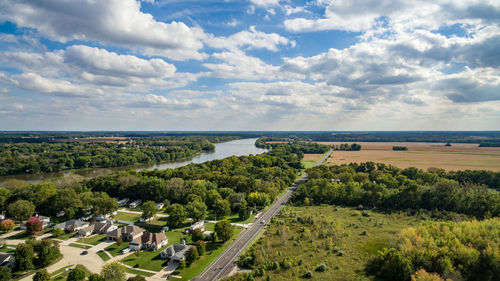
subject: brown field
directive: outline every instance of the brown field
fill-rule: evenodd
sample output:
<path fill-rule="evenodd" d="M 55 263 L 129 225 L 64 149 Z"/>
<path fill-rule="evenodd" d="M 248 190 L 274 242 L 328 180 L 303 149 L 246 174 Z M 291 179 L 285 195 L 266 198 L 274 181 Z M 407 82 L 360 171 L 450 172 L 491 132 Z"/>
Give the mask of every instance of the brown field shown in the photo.
<path fill-rule="evenodd" d="M 301 160 L 306 161 L 316 161 L 320 159 L 323 155 L 324 154 L 304 154 L 304 158 Z"/>
<path fill-rule="evenodd" d="M 396 166 L 401 168 L 416 167 L 425 170 L 430 167 L 442 168 L 448 170 L 463 170 L 467 169 L 474 170 L 482 169 L 496 171 L 500 171 L 500 148 L 496 147 L 487 147 L 481 148 L 476 144 L 452 143 L 452 147 L 445 147 L 443 143 L 414 143 L 392 142 L 357 142 L 362 145 L 362 151 L 334 151 L 327 161 L 327 164 L 347 164 L 353 162 L 359 163 L 368 161 L 379 162 Z M 408 151 L 392 151 L 392 146 L 404 146 L 408 147 Z M 343 142 L 319 142 L 323 144 L 340 144 Z"/>

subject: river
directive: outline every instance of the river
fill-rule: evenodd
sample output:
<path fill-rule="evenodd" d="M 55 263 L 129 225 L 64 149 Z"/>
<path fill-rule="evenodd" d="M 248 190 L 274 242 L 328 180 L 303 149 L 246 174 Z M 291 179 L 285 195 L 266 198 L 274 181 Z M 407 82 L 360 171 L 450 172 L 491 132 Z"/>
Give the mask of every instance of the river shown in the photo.
<path fill-rule="evenodd" d="M 34 184 L 48 179 L 73 175 L 80 175 L 86 178 L 90 178 L 115 172 L 117 171 L 135 169 L 133 170 L 141 171 L 159 169 L 176 168 L 195 163 L 201 163 L 214 160 L 221 159 L 232 156 L 238 156 L 257 155 L 267 152 L 267 149 L 259 148 L 255 146 L 256 137 L 249 139 L 242 139 L 221 143 L 214 144 L 215 146 L 215 152 L 203 153 L 189 160 L 174 162 L 149 164 L 133 166 L 106 168 L 101 168 L 77 170 L 68 170 L 55 173 L 35 174 L 27 174 L 6 176 L 0 177 L 0 183 L 8 179 L 17 179 L 26 181 Z"/>

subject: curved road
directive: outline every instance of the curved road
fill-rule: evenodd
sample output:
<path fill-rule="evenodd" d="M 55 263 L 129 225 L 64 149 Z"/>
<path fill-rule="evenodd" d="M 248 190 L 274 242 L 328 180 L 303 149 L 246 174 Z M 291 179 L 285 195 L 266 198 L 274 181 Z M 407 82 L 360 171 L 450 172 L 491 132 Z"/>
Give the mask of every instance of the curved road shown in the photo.
<path fill-rule="evenodd" d="M 286 191 L 285 194 L 276 200 L 267 211 L 263 212 L 257 221 L 250 227 L 242 232 L 238 238 L 234 241 L 232 245 L 228 248 L 197 277 L 192 280 L 198 281 L 213 281 L 218 280 L 228 275 L 234 267 L 234 262 L 239 255 L 254 239 L 264 228 L 271 218 L 277 215 L 281 209 L 289 200 L 299 185 L 307 180 L 307 174 L 306 174 L 294 183 L 291 188 Z M 315 167 L 321 164 L 329 157 L 333 150 L 330 150 L 319 160 L 315 163 Z"/>

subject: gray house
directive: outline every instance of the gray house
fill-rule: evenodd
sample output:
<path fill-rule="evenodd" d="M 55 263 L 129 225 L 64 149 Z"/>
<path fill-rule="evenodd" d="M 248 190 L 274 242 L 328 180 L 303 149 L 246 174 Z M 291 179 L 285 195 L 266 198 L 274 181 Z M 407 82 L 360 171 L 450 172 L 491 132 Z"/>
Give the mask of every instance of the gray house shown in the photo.
<path fill-rule="evenodd" d="M 185 257 L 187 252 L 191 247 L 190 245 L 186 245 L 184 241 L 183 244 L 174 244 L 168 247 L 161 252 L 160 255 L 162 259 L 170 259 L 178 262 L 182 260 L 185 260 Z"/>
<path fill-rule="evenodd" d="M 143 228 L 133 225 L 127 225 L 109 232 L 107 234 L 107 239 L 116 241 L 119 237 L 120 238 L 124 241 L 128 241 L 129 242 L 138 238 L 141 237 L 145 230 Z"/>
<path fill-rule="evenodd" d="M 72 232 L 77 231 L 85 227 L 89 226 L 89 223 L 81 220 L 77 220 L 73 219 L 68 221 L 55 225 L 54 228 L 54 229 L 59 228 L 63 230 L 68 232 Z"/>

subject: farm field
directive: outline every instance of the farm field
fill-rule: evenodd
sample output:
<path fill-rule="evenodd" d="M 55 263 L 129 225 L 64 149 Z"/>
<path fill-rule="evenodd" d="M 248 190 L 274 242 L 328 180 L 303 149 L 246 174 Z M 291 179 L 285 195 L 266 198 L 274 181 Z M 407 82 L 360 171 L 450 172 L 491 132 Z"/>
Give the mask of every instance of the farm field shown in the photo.
<path fill-rule="evenodd" d="M 261 237 L 247 252 L 254 250 L 265 255 L 258 259 L 262 262 L 276 262 L 281 263 L 285 260 L 291 260 L 290 268 L 281 267 L 277 270 L 266 270 L 266 276 L 256 277 L 255 280 L 266 280 L 267 275 L 273 280 L 300 280 L 308 270 L 314 273 L 309 280 L 375 280 L 374 277 L 368 276 L 364 273 L 365 266 L 370 259 L 377 251 L 390 244 L 392 237 L 404 228 L 421 224 L 423 220 L 418 216 L 411 216 L 397 213 L 385 214 L 369 211 L 360 211 L 353 208 L 348 208 L 329 206 L 308 206 L 304 207 L 286 207 L 282 213 L 269 227 Z M 323 262 L 328 269 L 324 272 L 318 272 L 314 270 Z M 302 218 L 313 217 L 314 225 L 299 219 Z"/>
<path fill-rule="evenodd" d="M 324 154 L 304 154 L 304 156 L 302 160 L 301 161 L 304 166 L 306 169 L 309 168 L 313 167 L 314 165 Z"/>
<path fill-rule="evenodd" d="M 383 163 L 393 165 L 400 168 L 415 167 L 425 170 L 430 167 L 435 167 L 447 170 L 466 170 L 464 169 L 476 170 L 480 169 L 485 170 L 500 171 L 500 148 L 496 147 L 478 147 L 478 144 L 453 143 L 451 147 L 446 147 L 444 143 L 417 143 L 395 142 L 357 142 L 362 145 L 362 151 L 334 151 L 327 161 L 329 165 L 340 164 L 347 164 L 353 162 L 358 163 L 370 161 Z M 406 151 L 393 151 L 392 146 L 405 146 L 409 149 Z M 319 142 L 322 144 L 342 144 L 339 142 Z"/>

